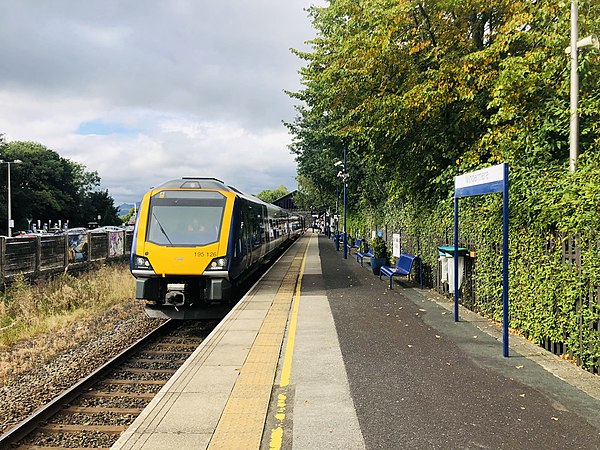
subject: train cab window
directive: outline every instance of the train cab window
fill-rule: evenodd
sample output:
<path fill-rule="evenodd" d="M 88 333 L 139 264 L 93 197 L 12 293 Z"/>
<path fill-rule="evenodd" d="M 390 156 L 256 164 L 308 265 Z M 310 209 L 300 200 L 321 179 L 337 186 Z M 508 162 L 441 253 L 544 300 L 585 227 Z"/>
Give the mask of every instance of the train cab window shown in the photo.
<path fill-rule="evenodd" d="M 220 236 L 226 198 L 218 192 L 196 191 L 162 191 L 151 197 L 149 212 L 149 224 L 147 234 L 147 240 L 158 245 L 173 246 L 196 246 L 207 245 L 218 241 Z"/>

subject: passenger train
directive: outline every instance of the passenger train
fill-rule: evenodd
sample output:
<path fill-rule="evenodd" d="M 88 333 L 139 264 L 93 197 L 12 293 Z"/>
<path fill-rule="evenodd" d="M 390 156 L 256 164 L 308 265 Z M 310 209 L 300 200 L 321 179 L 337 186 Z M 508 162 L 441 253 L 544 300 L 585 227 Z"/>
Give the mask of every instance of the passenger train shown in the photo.
<path fill-rule="evenodd" d="M 146 313 L 152 317 L 185 319 L 216 318 L 224 316 L 234 301 L 237 286 L 260 265 L 263 260 L 304 231 L 304 225 L 302 216 L 292 215 L 283 209 L 241 192 L 217 179 L 185 177 L 169 181 L 147 192 L 142 199 L 134 231 L 130 263 L 131 272 L 136 279 L 136 298 L 146 300 Z"/>

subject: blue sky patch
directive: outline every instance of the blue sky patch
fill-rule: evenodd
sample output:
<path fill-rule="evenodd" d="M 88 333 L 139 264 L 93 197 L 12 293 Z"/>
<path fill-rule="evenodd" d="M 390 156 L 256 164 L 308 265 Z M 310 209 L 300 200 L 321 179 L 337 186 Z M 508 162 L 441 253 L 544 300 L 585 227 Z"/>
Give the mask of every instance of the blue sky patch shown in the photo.
<path fill-rule="evenodd" d="M 139 130 L 122 125 L 124 124 L 106 122 L 100 119 L 84 122 L 82 122 L 78 127 L 75 134 L 86 135 L 128 135 L 137 134 Z"/>

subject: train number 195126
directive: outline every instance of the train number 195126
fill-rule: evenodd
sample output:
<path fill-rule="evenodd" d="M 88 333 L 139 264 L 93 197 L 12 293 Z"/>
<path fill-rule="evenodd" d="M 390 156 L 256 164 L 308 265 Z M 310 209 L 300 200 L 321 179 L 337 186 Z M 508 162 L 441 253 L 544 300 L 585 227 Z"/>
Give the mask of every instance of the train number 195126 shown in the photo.
<path fill-rule="evenodd" d="M 212 258 L 217 257 L 217 252 L 211 251 L 213 252 L 197 251 L 193 253 L 195 257 L 210 257 Z"/>

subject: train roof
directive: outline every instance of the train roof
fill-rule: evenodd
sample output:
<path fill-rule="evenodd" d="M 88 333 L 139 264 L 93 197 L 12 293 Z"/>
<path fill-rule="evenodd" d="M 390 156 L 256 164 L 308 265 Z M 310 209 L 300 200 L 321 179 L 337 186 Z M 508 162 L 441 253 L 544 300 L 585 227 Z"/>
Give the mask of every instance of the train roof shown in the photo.
<path fill-rule="evenodd" d="M 168 188 L 175 189 L 215 189 L 220 190 L 231 191 L 233 190 L 222 181 L 216 178 L 192 177 L 184 177 L 182 178 L 168 181 L 156 187 L 155 189 L 164 189 Z"/>
<path fill-rule="evenodd" d="M 280 207 L 266 202 L 253 195 L 247 194 L 240 191 L 236 188 L 232 186 L 226 185 L 223 181 L 216 178 L 202 177 L 183 177 L 179 179 L 170 180 L 154 188 L 155 190 L 164 189 L 209 189 L 233 192 L 240 196 L 252 201 L 266 205 L 272 208 L 281 209 Z"/>

